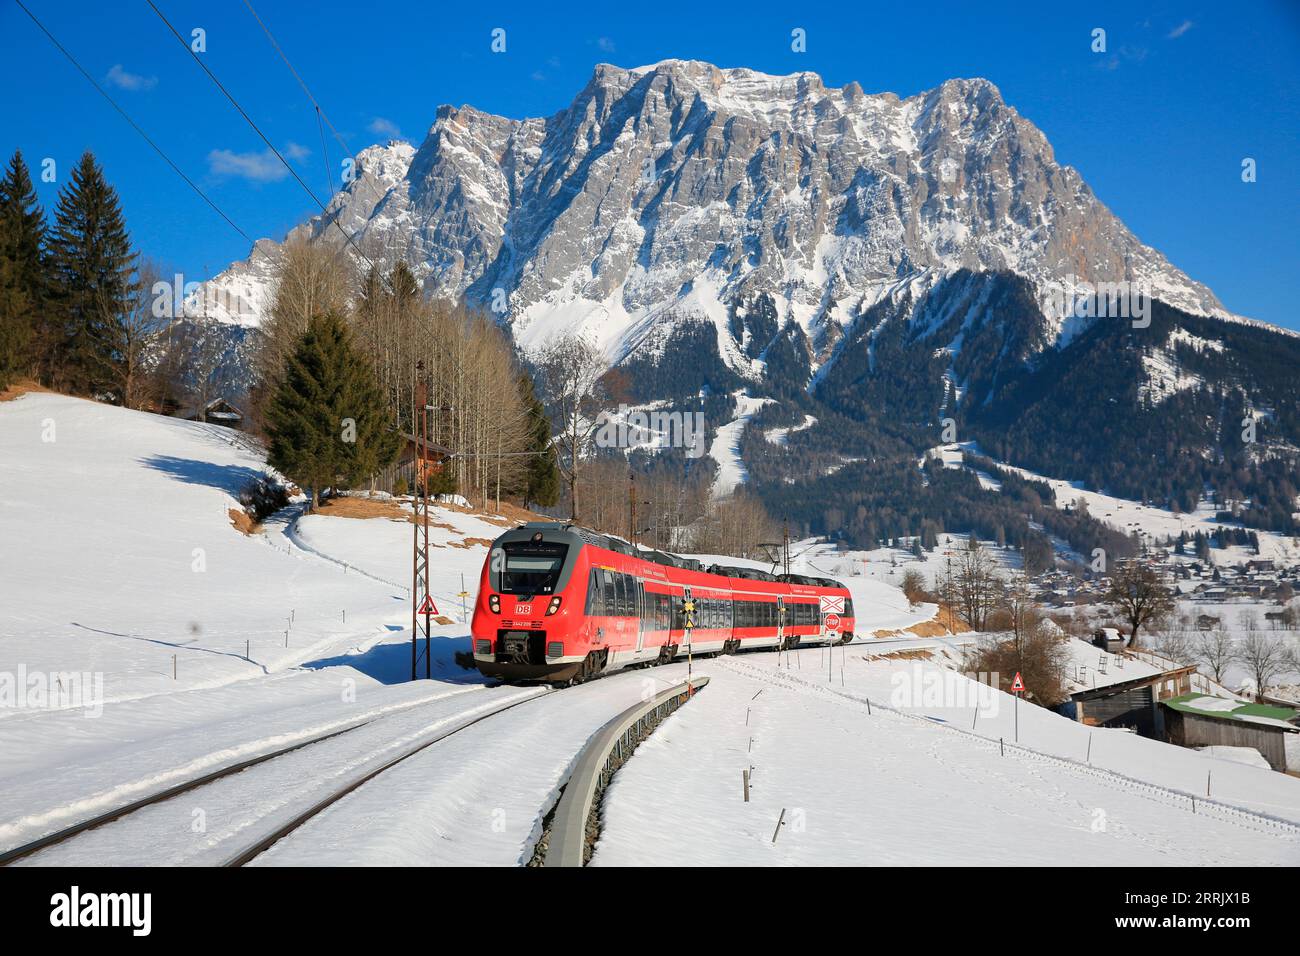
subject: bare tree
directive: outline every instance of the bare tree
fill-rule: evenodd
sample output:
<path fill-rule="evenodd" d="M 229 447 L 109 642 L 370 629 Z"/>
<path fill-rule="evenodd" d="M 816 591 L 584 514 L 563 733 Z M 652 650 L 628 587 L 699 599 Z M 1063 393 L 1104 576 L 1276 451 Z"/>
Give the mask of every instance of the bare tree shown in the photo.
<path fill-rule="evenodd" d="M 1282 638 L 1252 629 L 1239 645 L 1239 659 L 1254 679 L 1256 700 L 1261 700 L 1268 686 L 1279 676 L 1296 668 L 1298 662 L 1294 650 Z"/>
<path fill-rule="evenodd" d="M 1185 626 L 1185 621 L 1171 614 L 1166 616 L 1154 625 L 1154 650 L 1169 660 L 1184 664 L 1194 659 L 1195 651 Z"/>
<path fill-rule="evenodd" d="M 1015 575 L 1003 592 L 1002 609 L 1006 614 L 1009 628 L 1017 648 L 1021 647 L 1029 634 L 1038 628 L 1042 621 L 1042 612 L 1031 596 L 1027 577 L 1021 573 Z"/>
<path fill-rule="evenodd" d="M 690 547 L 697 552 L 744 557 L 758 557 L 758 545 L 780 538 L 781 528 L 757 497 L 747 492 L 742 491 L 725 500 L 714 503 L 706 515 L 694 526 Z"/>
<path fill-rule="evenodd" d="M 1174 595 L 1161 576 L 1155 569 L 1138 561 L 1127 561 L 1119 564 L 1111 575 L 1105 599 L 1130 627 L 1130 647 L 1137 648 L 1139 629 L 1148 622 L 1162 617 L 1172 612 L 1175 606 Z"/>
<path fill-rule="evenodd" d="M 1003 635 L 982 638 L 966 652 L 962 669 L 971 674 L 997 674 L 1000 688 L 1009 690 L 1015 674 L 1020 673 L 1026 689 L 1026 697 L 1043 706 L 1051 707 L 1069 698 L 1066 682 L 1070 659 L 1058 629 L 1040 624 L 1026 631 L 1020 642 Z"/>
<path fill-rule="evenodd" d="M 1239 649 L 1230 632 L 1220 627 L 1201 634 L 1196 641 L 1194 652 L 1195 659 L 1209 669 L 1211 675 L 1216 682 L 1222 683 L 1230 666 L 1239 659 Z"/>
<path fill-rule="evenodd" d="M 1002 581 L 996 571 L 996 563 L 972 534 L 969 547 L 958 558 L 954 572 L 953 583 L 956 599 L 965 619 L 974 630 L 984 631 L 990 614 L 1001 601 Z"/>
<path fill-rule="evenodd" d="M 134 409 L 144 408 L 152 402 L 155 380 L 150 374 L 150 360 L 170 322 L 170 310 L 156 309 L 154 287 L 161 274 L 155 263 L 145 260 L 138 268 L 135 282 L 128 290 L 125 298 L 98 295 L 102 321 L 97 325 L 101 348 L 96 350 L 106 378 L 111 384 L 123 406 Z M 173 297 L 168 293 L 169 307 Z"/>
<path fill-rule="evenodd" d="M 915 605 L 929 599 L 931 595 L 927 594 L 925 577 L 917 568 L 909 568 L 904 571 L 901 583 L 901 589 L 911 605 Z"/>
<path fill-rule="evenodd" d="M 577 334 L 569 334 L 553 341 L 543 349 L 538 364 L 548 398 L 558 418 L 560 430 L 556 440 L 561 452 L 560 466 L 569 488 L 571 518 L 576 521 L 579 513 L 577 489 L 584 461 L 593 451 L 596 432 L 600 425 L 600 413 L 604 411 L 605 397 L 601 382 L 604 361 L 602 353 L 592 341 Z"/>
<path fill-rule="evenodd" d="M 279 382 L 287 358 L 305 331 L 311 317 L 331 312 L 348 314 L 353 281 L 353 266 L 342 250 L 327 244 L 296 238 L 283 245 L 275 274 L 275 287 L 267 320 L 259 329 L 254 362 L 255 384 L 253 403 L 254 411 L 259 411 L 262 403 Z"/>

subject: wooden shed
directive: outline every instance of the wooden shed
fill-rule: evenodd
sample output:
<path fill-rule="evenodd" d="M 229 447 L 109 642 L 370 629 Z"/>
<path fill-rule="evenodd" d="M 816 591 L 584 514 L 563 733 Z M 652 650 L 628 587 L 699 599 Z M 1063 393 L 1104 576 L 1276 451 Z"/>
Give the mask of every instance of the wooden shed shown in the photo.
<path fill-rule="evenodd" d="M 1287 772 L 1286 734 L 1300 733 L 1300 727 L 1295 724 L 1297 711 L 1287 708 L 1197 694 L 1187 694 L 1161 702 L 1169 742 L 1187 747 L 1220 746 L 1247 747 L 1257 750 L 1274 770 Z"/>

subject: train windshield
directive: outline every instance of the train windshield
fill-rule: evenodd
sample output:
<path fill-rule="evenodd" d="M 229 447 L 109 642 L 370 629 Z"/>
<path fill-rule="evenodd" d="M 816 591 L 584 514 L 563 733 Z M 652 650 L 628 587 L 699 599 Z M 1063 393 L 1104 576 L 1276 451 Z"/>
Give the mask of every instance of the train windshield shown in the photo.
<path fill-rule="evenodd" d="M 500 589 L 503 593 L 526 594 L 546 594 L 553 593 L 557 585 L 568 549 L 568 545 L 549 542 L 530 542 L 504 545 L 505 557 Z"/>

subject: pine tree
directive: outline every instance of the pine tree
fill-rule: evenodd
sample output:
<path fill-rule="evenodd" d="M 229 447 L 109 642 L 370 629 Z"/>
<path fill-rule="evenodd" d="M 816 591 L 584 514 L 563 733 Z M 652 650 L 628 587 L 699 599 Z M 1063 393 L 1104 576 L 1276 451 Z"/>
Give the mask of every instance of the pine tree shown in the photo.
<path fill-rule="evenodd" d="M 41 305 L 48 293 L 44 214 L 37 201 L 28 170 L 20 152 L 16 150 L 0 183 L 0 388 L 5 387 L 16 375 L 30 368 L 31 344 Z"/>
<path fill-rule="evenodd" d="M 283 376 L 268 405 L 266 415 L 269 444 L 268 463 L 310 492 L 312 510 L 317 506 L 321 492 L 327 488 L 342 488 L 358 483 L 394 461 L 402 444 L 371 367 L 354 345 L 349 330 L 337 314 L 329 313 L 312 318 L 293 351 L 287 356 Z"/>
<path fill-rule="evenodd" d="M 553 506 L 558 501 L 560 492 L 560 476 L 552 436 L 552 427 L 544 405 L 536 396 L 532 380 L 526 373 L 521 373 L 519 380 L 520 393 L 528 412 L 528 436 L 527 451 L 534 453 L 528 458 L 523 495 L 525 507 L 535 504 L 546 507 Z"/>
<path fill-rule="evenodd" d="M 120 358 L 114 353 L 112 327 L 129 305 L 135 285 L 135 259 L 116 192 L 108 183 L 92 154 L 87 151 L 73 170 L 70 183 L 60 191 L 50 246 L 59 327 L 47 358 L 51 380 L 58 386 L 87 393 L 113 379 L 112 367 Z"/>

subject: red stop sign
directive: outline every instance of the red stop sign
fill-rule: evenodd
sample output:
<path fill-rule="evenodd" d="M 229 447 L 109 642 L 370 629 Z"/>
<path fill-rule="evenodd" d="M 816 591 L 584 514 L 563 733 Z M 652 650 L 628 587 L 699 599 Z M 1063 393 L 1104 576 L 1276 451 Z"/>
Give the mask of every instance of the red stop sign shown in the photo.
<path fill-rule="evenodd" d="M 839 615 L 834 613 L 825 615 L 824 624 L 827 630 L 835 631 L 839 629 L 841 622 Z"/>

